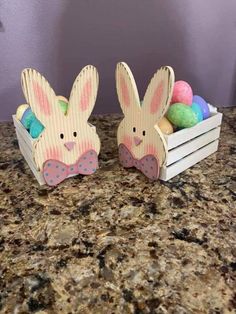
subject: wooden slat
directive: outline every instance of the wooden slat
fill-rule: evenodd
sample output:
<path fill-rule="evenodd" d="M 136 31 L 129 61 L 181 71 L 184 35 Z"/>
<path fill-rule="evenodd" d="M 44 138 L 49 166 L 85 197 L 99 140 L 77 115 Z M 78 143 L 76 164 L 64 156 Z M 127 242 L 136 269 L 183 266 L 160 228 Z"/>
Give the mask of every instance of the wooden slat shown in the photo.
<path fill-rule="evenodd" d="M 169 151 L 166 165 L 168 166 L 188 155 L 202 147 L 212 142 L 218 138 L 219 138 L 220 132 L 220 126 L 216 128 L 211 130 L 197 137 L 192 140 L 177 147 Z"/>
<path fill-rule="evenodd" d="M 168 151 L 204 133 L 208 132 L 208 131 L 221 125 L 222 118 L 222 114 L 221 113 L 217 113 L 212 115 L 213 116 L 201 122 L 194 126 L 194 127 L 181 130 L 170 135 L 166 135 L 165 138 L 167 143 Z"/>
<path fill-rule="evenodd" d="M 36 169 L 35 164 L 32 158 L 32 152 L 30 155 L 28 148 L 28 147 L 24 142 L 20 141 L 19 142 L 19 146 L 20 150 L 26 161 L 29 167 L 33 173 L 35 177 L 40 185 L 44 185 L 45 183 L 45 181 L 42 174 Z"/>
<path fill-rule="evenodd" d="M 167 167 L 165 167 L 165 166 L 161 168 L 160 179 L 164 181 L 167 181 L 185 170 L 207 157 L 213 153 L 217 151 L 219 142 L 220 141 L 216 140 L 191 154 L 175 163 Z"/>
<path fill-rule="evenodd" d="M 29 133 L 18 119 L 17 120 L 15 115 L 12 115 L 13 119 L 14 125 L 16 129 L 18 132 L 18 133 L 24 140 L 29 147 L 33 147 L 33 145 L 36 140 L 31 137 Z"/>

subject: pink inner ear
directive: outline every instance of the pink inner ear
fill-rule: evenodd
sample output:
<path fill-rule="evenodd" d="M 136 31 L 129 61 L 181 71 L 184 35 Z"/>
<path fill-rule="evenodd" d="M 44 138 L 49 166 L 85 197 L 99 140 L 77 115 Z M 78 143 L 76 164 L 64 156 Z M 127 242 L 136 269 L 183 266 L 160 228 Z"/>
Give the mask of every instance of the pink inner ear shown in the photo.
<path fill-rule="evenodd" d="M 151 115 L 152 114 L 158 113 L 157 112 L 161 104 L 163 93 L 164 87 L 164 83 L 162 80 L 160 83 L 155 90 L 155 91 L 152 98 L 150 108 Z"/>
<path fill-rule="evenodd" d="M 120 79 L 120 84 L 123 101 L 123 103 L 127 108 L 130 104 L 130 102 L 129 91 L 124 78 L 121 74 Z"/>
<path fill-rule="evenodd" d="M 42 88 L 38 83 L 34 81 L 33 84 L 33 89 L 36 100 L 39 105 L 41 111 L 47 116 L 49 116 L 51 114 L 51 110 L 50 105 L 48 98 L 46 94 Z"/>
<path fill-rule="evenodd" d="M 82 91 L 80 100 L 79 104 L 79 108 L 83 111 L 87 110 L 90 104 L 90 102 L 92 94 L 92 84 L 91 79 L 92 78 L 88 79 L 84 86 Z"/>

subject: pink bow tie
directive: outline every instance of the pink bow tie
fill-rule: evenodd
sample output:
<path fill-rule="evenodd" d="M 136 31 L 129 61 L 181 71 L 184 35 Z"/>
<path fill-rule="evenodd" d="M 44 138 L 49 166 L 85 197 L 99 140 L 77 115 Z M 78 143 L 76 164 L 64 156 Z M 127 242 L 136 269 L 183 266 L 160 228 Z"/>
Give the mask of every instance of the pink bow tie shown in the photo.
<path fill-rule="evenodd" d="M 89 175 L 95 172 L 98 167 L 98 160 L 97 153 L 93 150 L 89 150 L 80 157 L 76 163 L 72 165 L 68 165 L 60 161 L 56 160 L 48 160 L 44 163 L 43 170 L 43 175 L 45 180 L 48 185 L 53 186 L 57 185 L 65 179 L 70 175 L 77 174 Z"/>
<path fill-rule="evenodd" d="M 119 158 L 121 163 L 123 167 L 128 168 L 134 167 L 141 171 L 144 175 L 150 179 L 154 180 L 158 179 L 159 175 L 159 163 L 157 159 L 154 155 L 147 155 L 143 157 L 143 158 L 139 160 L 134 158 L 132 154 L 124 144 L 120 144 L 119 147 Z"/>

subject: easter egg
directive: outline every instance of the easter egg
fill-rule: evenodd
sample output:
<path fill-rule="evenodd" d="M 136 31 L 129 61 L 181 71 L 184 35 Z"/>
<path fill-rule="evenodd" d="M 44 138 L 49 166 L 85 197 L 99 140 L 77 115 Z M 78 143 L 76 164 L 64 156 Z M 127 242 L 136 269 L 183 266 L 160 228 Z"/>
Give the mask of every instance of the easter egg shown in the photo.
<path fill-rule="evenodd" d="M 68 107 L 68 100 L 63 96 L 58 96 L 58 102 L 60 106 L 60 107 L 62 110 L 64 114 L 66 114 Z"/>
<path fill-rule="evenodd" d="M 206 119 L 210 117 L 210 112 L 209 107 L 207 103 L 201 96 L 195 95 L 193 97 L 193 103 L 194 103 L 198 104 L 201 108 L 203 115 L 203 119 Z"/>
<path fill-rule="evenodd" d="M 174 85 L 173 93 L 171 101 L 171 104 L 178 103 L 182 103 L 191 106 L 193 97 L 193 92 L 191 87 L 187 82 L 183 81 L 176 81 Z"/>
<path fill-rule="evenodd" d="M 25 104 L 21 104 L 23 105 L 18 106 L 16 113 L 16 118 L 19 120 L 21 120 L 23 115 L 27 108 L 29 108 L 29 105 Z"/>
<path fill-rule="evenodd" d="M 163 133 L 167 135 L 172 134 L 174 130 L 173 131 L 173 127 L 172 125 L 166 117 L 164 117 L 159 121 L 158 126 L 162 132 Z"/>
<path fill-rule="evenodd" d="M 29 132 L 32 138 L 38 138 L 40 134 L 41 134 L 44 129 L 44 127 L 41 123 L 36 117 L 32 122 L 30 126 L 30 132 Z"/>
<path fill-rule="evenodd" d="M 200 105 L 196 104 L 198 103 L 193 103 L 191 107 L 194 112 L 195 112 L 198 122 L 204 121 L 203 120 L 203 113 L 201 109 Z"/>
<path fill-rule="evenodd" d="M 192 109 L 191 106 L 188 106 L 182 103 L 175 103 L 169 107 L 169 109 L 167 113 L 167 117 L 169 121 L 177 127 L 180 128 L 188 128 L 193 126 L 197 124 L 198 121 L 195 113 Z"/>
<path fill-rule="evenodd" d="M 23 114 L 23 115 L 20 121 L 21 121 L 21 122 L 28 131 L 30 128 L 30 126 L 32 122 L 35 118 L 35 116 L 30 107 L 28 108 L 27 108 Z"/>

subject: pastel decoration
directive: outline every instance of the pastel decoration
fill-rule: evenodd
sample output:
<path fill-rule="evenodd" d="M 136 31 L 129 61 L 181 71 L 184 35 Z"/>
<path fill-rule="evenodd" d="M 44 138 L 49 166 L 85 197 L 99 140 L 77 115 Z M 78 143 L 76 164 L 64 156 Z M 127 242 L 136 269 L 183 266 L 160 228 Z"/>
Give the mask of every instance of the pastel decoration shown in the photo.
<path fill-rule="evenodd" d="M 61 96 L 58 96 L 58 103 L 60 107 L 64 114 L 66 114 L 68 109 L 68 101 L 65 97 Z"/>
<path fill-rule="evenodd" d="M 204 120 L 210 117 L 210 112 L 209 107 L 207 103 L 201 96 L 195 95 L 193 97 L 193 103 L 194 103 L 198 104 L 201 108 L 203 114 L 203 118 Z"/>
<path fill-rule="evenodd" d="M 134 167 L 139 170 L 147 177 L 152 180 L 154 180 L 158 179 L 159 175 L 159 165 L 158 161 L 154 155 L 147 155 L 140 159 L 136 159 L 129 150 L 124 144 L 120 144 L 119 147 L 119 158 L 122 166 L 126 168 L 130 168 Z"/>
<path fill-rule="evenodd" d="M 28 110 L 29 106 L 30 105 L 25 104 L 21 104 L 23 105 L 18 106 L 16 113 L 16 117 L 19 121 L 21 120 L 23 115 L 27 108 Z"/>
<path fill-rule="evenodd" d="M 30 107 L 28 108 L 27 108 L 23 114 L 23 115 L 20 121 L 21 121 L 21 122 L 28 131 L 30 128 L 31 123 L 32 123 L 35 118 L 35 114 L 32 111 Z"/>
<path fill-rule="evenodd" d="M 60 183 L 66 179 L 69 175 L 78 174 L 89 175 L 93 173 L 97 170 L 98 166 L 98 158 L 97 153 L 93 150 L 89 150 L 81 156 L 75 164 L 71 165 L 67 165 L 64 163 L 60 161 L 56 160 L 47 160 L 44 164 L 43 171 L 43 175 L 45 180 L 48 185 L 53 186 L 54 186 Z"/>
<path fill-rule="evenodd" d="M 171 134 L 175 131 L 174 130 L 172 125 L 166 117 L 164 117 L 159 121 L 158 126 L 162 132 L 163 133 L 167 135 Z"/>
<path fill-rule="evenodd" d="M 176 81 L 174 85 L 173 96 L 172 94 L 171 104 L 178 103 L 182 103 L 191 106 L 193 98 L 193 92 L 191 87 L 187 82 L 180 80 L 182 81 Z"/>
<path fill-rule="evenodd" d="M 167 145 L 163 133 L 159 127 L 159 123 L 164 116 L 169 106 L 172 95 L 174 83 L 174 72 L 172 68 L 167 66 L 161 68 L 155 73 L 148 86 L 142 102 L 140 100 L 136 84 L 132 73 L 128 65 L 123 62 L 119 62 L 116 68 L 116 85 L 117 93 L 121 108 L 124 114 L 124 117 L 119 126 L 117 132 L 117 137 L 119 152 L 119 157 L 121 165 L 126 168 L 133 167 L 139 170 L 147 177 L 154 180 L 158 179 L 159 175 L 159 168 L 166 162 L 167 150 Z M 165 129 L 170 132 L 170 125 Z"/>
<path fill-rule="evenodd" d="M 197 117 L 195 113 L 192 109 L 191 107 L 181 103 L 178 103 L 171 105 L 167 113 L 167 117 L 169 121 L 177 127 L 180 128 L 187 128 L 192 127 L 198 123 L 198 121 Z"/>
<path fill-rule="evenodd" d="M 38 138 L 40 134 L 41 134 L 44 129 L 44 127 L 41 123 L 36 117 L 32 122 L 30 126 L 30 128 L 29 132 L 32 138 Z"/>
<path fill-rule="evenodd" d="M 203 113 L 199 104 L 195 103 L 193 103 L 191 107 L 192 109 L 195 113 L 197 117 L 198 122 L 204 121 L 203 120 Z"/>
<path fill-rule="evenodd" d="M 61 96 L 57 96 L 48 82 L 40 73 L 31 68 L 23 70 L 21 79 L 22 87 L 25 97 L 30 107 L 31 116 L 34 113 L 37 120 L 33 119 L 30 130 L 31 136 L 38 139 L 32 150 L 32 158 L 35 169 L 40 175 L 45 174 L 43 178 L 47 184 L 54 185 L 61 181 L 61 177 L 57 177 L 58 173 L 53 178 L 53 183 L 51 184 L 44 169 L 48 170 L 48 175 L 50 174 L 48 160 L 51 159 L 56 163 L 55 167 L 61 165 L 67 165 L 66 177 L 80 173 L 88 175 L 96 171 L 97 167 L 97 157 L 100 151 L 100 141 L 95 127 L 88 122 L 88 120 L 94 107 L 97 95 L 99 79 L 97 70 L 94 66 L 89 65 L 83 68 L 75 80 L 68 100 Z M 93 160 L 89 159 L 86 154 L 94 152 Z M 89 142 L 89 147 L 83 144 Z M 77 170 L 70 170 L 76 166 Z M 81 162 L 82 168 L 78 170 Z"/>

